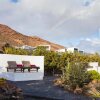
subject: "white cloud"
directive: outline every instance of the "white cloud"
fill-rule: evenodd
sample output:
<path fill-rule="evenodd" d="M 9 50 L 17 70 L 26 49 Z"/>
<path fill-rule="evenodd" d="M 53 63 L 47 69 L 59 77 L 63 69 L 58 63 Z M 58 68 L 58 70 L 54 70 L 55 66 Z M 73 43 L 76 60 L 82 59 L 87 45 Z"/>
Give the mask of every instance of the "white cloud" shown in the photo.
<path fill-rule="evenodd" d="M 96 38 L 92 39 L 86 38 L 88 39 L 81 40 L 80 42 L 77 46 L 79 49 L 84 50 L 84 51 L 89 53 L 93 53 L 97 52 L 100 53 L 100 40 Z"/>
<path fill-rule="evenodd" d="M 10 26 L 16 30 L 22 33 L 29 35 L 37 35 L 43 38 L 54 41 L 55 43 L 55 41 L 66 46 L 67 48 L 67 39 L 77 39 L 89 37 L 91 40 L 91 36 L 98 32 L 100 27 L 100 10 L 99 12 L 100 6 L 100 0 L 20 0 L 16 3 L 11 2 L 11 0 L 3 0 L 1 1 L 0 2 L 0 11 L 0 22 L 6 24 Z M 93 44 L 92 42 L 85 40 L 87 42 L 88 46 Z M 61 41 L 63 42 L 65 43 L 61 43 Z M 94 41 L 98 42 L 95 40 L 94 40 Z M 71 42 L 74 43 L 74 41 Z M 81 40 L 81 42 L 80 45 L 82 42 Z M 60 43 L 59 41 L 60 39 Z"/>

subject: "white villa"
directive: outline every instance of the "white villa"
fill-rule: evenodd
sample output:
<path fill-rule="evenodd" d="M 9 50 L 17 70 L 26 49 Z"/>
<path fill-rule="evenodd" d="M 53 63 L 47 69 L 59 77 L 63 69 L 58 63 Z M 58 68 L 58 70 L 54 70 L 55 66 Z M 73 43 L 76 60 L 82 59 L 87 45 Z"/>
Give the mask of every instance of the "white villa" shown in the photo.
<path fill-rule="evenodd" d="M 30 46 L 26 45 L 24 45 L 19 47 L 17 46 L 14 48 L 18 49 L 20 48 L 21 49 L 29 50 L 33 50 L 37 48 L 35 47 Z"/>
<path fill-rule="evenodd" d="M 78 48 L 70 47 L 72 48 L 67 48 L 67 52 L 69 53 L 73 53 L 78 52 Z"/>
<path fill-rule="evenodd" d="M 56 52 L 66 52 L 68 50 L 65 48 L 61 49 L 56 50 Z"/>
<path fill-rule="evenodd" d="M 16 49 L 20 49 L 19 48 L 27 50 L 35 50 L 37 47 L 42 46 L 46 48 L 46 50 L 50 51 L 51 49 L 51 45 L 39 45 L 34 47 L 26 45 L 25 45 L 18 47 L 19 46 L 15 46 Z"/>
<path fill-rule="evenodd" d="M 77 49 L 79 48 L 72 47 L 70 48 L 65 48 L 56 50 L 56 52 L 62 53 L 66 52 L 70 53 L 74 53 L 77 52 L 81 54 L 84 54 L 84 51 Z"/>
<path fill-rule="evenodd" d="M 81 54 L 84 54 L 84 51 L 81 50 L 77 51 Z"/>

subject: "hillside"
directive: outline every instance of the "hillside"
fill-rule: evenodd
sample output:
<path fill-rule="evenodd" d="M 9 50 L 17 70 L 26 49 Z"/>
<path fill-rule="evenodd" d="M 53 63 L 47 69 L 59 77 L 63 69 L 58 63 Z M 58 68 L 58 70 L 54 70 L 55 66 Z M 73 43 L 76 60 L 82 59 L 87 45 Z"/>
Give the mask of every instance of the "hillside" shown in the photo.
<path fill-rule="evenodd" d="M 44 45 L 51 45 L 51 50 L 55 51 L 55 50 L 59 49 L 64 48 L 63 46 L 50 42 L 46 40 L 40 38 L 36 36 L 32 36 L 34 37 L 24 35 L 18 32 L 17 32 L 9 27 L 5 25 L 0 24 L 0 48 L 2 48 L 2 46 L 6 44 L 7 43 L 8 43 L 13 46 L 18 46 L 27 45 L 31 46 L 35 47 L 33 46 Z"/>

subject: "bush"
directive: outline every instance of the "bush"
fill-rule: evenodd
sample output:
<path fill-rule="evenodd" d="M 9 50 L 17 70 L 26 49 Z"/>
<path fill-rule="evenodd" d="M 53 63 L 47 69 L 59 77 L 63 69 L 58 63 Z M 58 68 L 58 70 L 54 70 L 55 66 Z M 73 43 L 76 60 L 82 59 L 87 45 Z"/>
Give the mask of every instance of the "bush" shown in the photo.
<path fill-rule="evenodd" d="M 6 83 L 6 79 L 2 78 L 0 78 L 0 86 L 2 86 Z"/>
<path fill-rule="evenodd" d="M 91 79 L 93 80 L 98 79 L 96 80 L 100 80 L 100 75 L 97 71 L 93 70 L 89 71 L 88 70 L 88 74 L 89 74 Z"/>
<path fill-rule="evenodd" d="M 77 86 L 82 87 L 83 87 L 84 83 L 88 82 L 87 81 L 87 79 L 89 83 L 90 79 L 89 75 L 86 70 L 86 65 L 83 63 L 68 63 L 68 65 L 66 67 L 65 71 L 63 73 L 63 79 L 65 80 L 65 84 L 70 86 L 71 88 L 75 89 Z"/>

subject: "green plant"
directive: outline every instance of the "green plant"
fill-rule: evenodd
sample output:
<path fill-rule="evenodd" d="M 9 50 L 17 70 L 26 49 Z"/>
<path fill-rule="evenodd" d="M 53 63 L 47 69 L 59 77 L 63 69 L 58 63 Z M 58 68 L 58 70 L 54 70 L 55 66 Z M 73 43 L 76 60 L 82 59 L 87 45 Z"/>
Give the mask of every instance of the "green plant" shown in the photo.
<path fill-rule="evenodd" d="M 33 55 L 38 56 L 44 56 L 47 51 L 45 47 L 43 46 L 39 46 L 36 48 L 37 49 L 33 51 Z"/>
<path fill-rule="evenodd" d="M 0 78 L 0 86 L 2 86 L 6 83 L 6 79 L 2 78 Z"/>
<path fill-rule="evenodd" d="M 100 91 L 98 90 L 94 90 L 96 91 L 90 91 L 90 94 L 94 97 L 100 97 Z"/>
<path fill-rule="evenodd" d="M 89 75 L 86 70 L 85 67 L 86 67 L 84 63 L 76 63 L 68 62 L 67 66 L 66 67 L 64 71 L 63 69 L 63 74 L 62 78 L 64 79 L 66 85 L 68 85 L 72 88 L 74 89 L 77 87 L 75 86 L 83 87 L 84 83 L 86 83 L 87 79 L 89 83 L 90 80 Z"/>
<path fill-rule="evenodd" d="M 90 74 L 90 78 L 93 80 L 98 79 L 96 80 L 100 80 L 100 75 L 97 71 L 93 70 L 89 71 L 88 70 L 88 74 Z"/>

